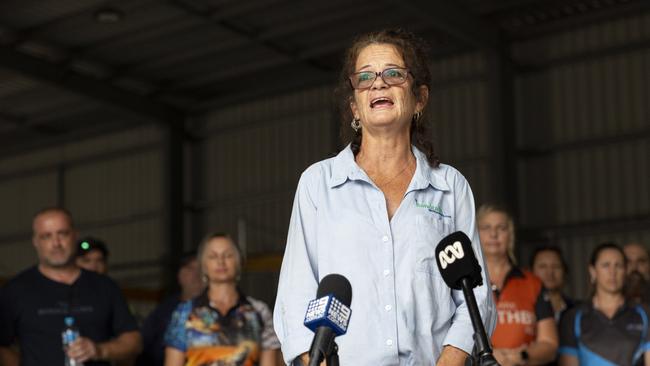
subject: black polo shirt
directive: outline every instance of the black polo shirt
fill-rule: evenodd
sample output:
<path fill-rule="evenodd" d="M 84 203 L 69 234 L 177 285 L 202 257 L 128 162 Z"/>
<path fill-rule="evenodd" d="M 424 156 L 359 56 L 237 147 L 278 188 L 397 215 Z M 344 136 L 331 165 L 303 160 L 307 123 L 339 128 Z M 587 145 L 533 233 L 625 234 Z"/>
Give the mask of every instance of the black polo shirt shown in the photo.
<path fill-rule="evenodd" d="M 627 303 L 622 306 L 611 319 L 600 311 L 594 308 L 592 303 L 585 303 L 568 310 L 564 313 L 560 322 L 560 355 L 569 355 L 578 358 L 581 365 L 643 365 L 643 353 L 650 349 L 650 338 L 648 334 L 648 307 Z"/>

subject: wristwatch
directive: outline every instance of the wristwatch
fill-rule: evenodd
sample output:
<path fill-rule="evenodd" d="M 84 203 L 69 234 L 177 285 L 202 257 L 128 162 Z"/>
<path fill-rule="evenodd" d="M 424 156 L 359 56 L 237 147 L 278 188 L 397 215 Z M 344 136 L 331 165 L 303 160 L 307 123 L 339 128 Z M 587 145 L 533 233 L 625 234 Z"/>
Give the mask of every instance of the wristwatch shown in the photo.
<path fill-rule="evenodd" d="M 526 364 L 529 359 L 529 355 L 528 353 L 525 349 L 523 350 L 522 350 L 520 354 L 521 356 L 522 362 L 523 360 Z"/>

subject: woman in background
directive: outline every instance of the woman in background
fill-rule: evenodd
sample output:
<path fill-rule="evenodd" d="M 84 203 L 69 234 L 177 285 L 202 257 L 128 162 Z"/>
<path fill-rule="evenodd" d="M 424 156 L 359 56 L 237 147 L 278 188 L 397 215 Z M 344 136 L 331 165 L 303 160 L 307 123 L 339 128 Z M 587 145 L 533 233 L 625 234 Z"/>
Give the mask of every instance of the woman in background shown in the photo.
<path fill-rule="evenodd" d="M 280 346 L 273 330 L 272 315 L 266 304 L 242 293 L 237 285 L 241 272 L 242 262 L 240 249 L 227 234 L 215 233 L 207 236 L 200 244 L 197 253 L 203 280 L 207 285 L 207 289 L 196 298 L 179 304 L 173 315 L 165 336 L 166 345 L 165 358 L 165 366 L 189 366 L 212 365 L 245 366 L 275 366 L 278 350 Z"/>
<path fill-rule="evenodd" d="M 621 248 L 613 243 L 602 243 L 592 252 L 589 269 L 589 273 L 593 289 L 593 295 L 590 300 L 569 310 L 563 315 L 560 325 L 561 336 L 560 359 L 560 366 L 596 366 L 619 365 L 650 366 L 650 335 L 648 331 L 648 320 L 649 316 L 647 307 L 626 302 L 624 294 L 624 285 L 626 269 L 625 257 Z"/>
<path fill-rule="evenodd" d="M 541 282 L 535 275 L 516 266 L 514 254 L 514 224 L 512 218 L 506 210 L 496 206 L 484 205 L 479 208 L 477 216 L 480 239 L 490 279 L 490 283 L 495 300 L 498 315 L 496 328 L 491 339 L 494 350 L 493 354 L 501 366 L 522 365 L 541 365 L 550 362 L 555 358 L 558 342 L 557 330 L 551 305 L 544 295 L 544 290 Z"/>
<path fill-rule="evenodd" d="M 568 268 L 559 247 L 555 246 L 544 246 L 536 249 L 531 257 L 530 266 L 534 274 L 541 280 L 543 285 L 547 292 L 548 297 L 553 309 L 556 322 L 559 322 L 562 312 L 574 305 L 572 300 L 562 292 L 565 285 Z"/>

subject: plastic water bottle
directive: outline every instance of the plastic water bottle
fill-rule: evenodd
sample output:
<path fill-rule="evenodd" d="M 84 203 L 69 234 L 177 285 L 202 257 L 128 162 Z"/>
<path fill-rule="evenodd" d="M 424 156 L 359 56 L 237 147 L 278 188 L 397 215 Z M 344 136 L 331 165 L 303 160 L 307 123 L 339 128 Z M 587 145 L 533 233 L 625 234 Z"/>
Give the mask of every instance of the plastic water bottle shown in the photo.
<path fill-rule="evenodd" d="M 68 316 L 64 318 L 64 327 L 62 333 L 62 341 L 64 352 L 64 366 L 83 366 L 83 363 L 68 357 L 66 352 L 70 344 L 77 340 L 80 336 L 79 330 L 74 323 L 75 322 L 74 317 Z"/>

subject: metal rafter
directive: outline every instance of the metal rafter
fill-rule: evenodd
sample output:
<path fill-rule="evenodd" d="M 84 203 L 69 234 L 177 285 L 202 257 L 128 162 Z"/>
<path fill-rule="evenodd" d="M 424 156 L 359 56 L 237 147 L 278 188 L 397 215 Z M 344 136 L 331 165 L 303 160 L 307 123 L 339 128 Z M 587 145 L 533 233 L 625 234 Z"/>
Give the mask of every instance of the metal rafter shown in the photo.
<path fill-rule="evenodd" d="M 314 63 L 321 59 L 324 55 L 330 55 L 344 50 L 350 43 L 350 39 L 353 35 L 347 34 L 343 34 L 338 37 L 332 37 L 334 41 L 322 43 L 315 47 L 296 52 L 295 59 L 289 60 L 285 58 L 268 58 L 252 60 L 251 62 L 243 63 L 225 70 L 219 70 L 213 73 L 207 74 L 199 78 L 188 78 L 187 81 L 179 82 L 163 92 L 191 95 L 194 92 L 208 89 L 215 90 L 219 90 L 220 85 L 228 85 L 231 81 L 236 83 L 242 76 L 251 74 L 251 71 L 257 70 L 264 74 L 273 73 L 273 70 L 285 68 L 291 66 L 298 66 L 305 65 L 306 62 Z M 421 22 L 412 25 L 409 29 L 416 32 L 430 30 L 432 27 L 430 23 Z M 331 76 L 334 71 L 331 66 L 328 68 L 322 67 L 319 77 L 332 80 Z M 374 29 L 376 27 L 367 27 Z"/>
<path fill-rule="evenodd" d="M 195 8 L 182 0 L 171 0 L 171 3 L 184 10 L 189 14 L 196 16 L 221 28 L 236 36 L 245 38 L 262 48 L 271 53 L 290 61 L 300 62 L 308 66 L 318 72 L 327 71 L 317 64 L 308 60 L 300 60 L 296 51 L 284 48 L 273 42 L 261 39 L 256 32 L 244 29 L 229 22 L 221 16 L 214 16 L 219 12 L 206 12 Z"/>
<path fill-rule="evenodd" d="M 275 39 L 288 35 L 303 32 L 307 30 L 345 20 L 368 12 L 368 6 L 356 6 L 339 12 L 314 19 L 305 19 L 274 27 L 259 34 L 257 38 L 265 41 Z M 212 57 L 218 57 L 225 52 L 237 52 L 237 48 L 246 47 L 245 42 L 239 36 L 239 39 L 228 40 L 218 44 L 188 52 L 164 57 L 149 63 L 130 65 L 127 70 L 150 70 L 152 67 L 158 69 L 171 66 L 181 62 L 192 62 L 195 58 Z M 258 70 L 281 64 L 285 64 L 292 61 L 280 57 L 276 58 L 252 60 L 235 68 L 228 68 L 228 72 L 236 74 L 242 70 L 246 72 L 255 69 L 256 65 Z M 198 79 L 184 81 L 174 85 L 173 89 L 183 89 L 195 85 L 207 85 L 212 80 L 216 80 L 223 76 L 223 70 L 213 74 L 203 75 Z M 310 60 L 301 52 L 295 52 L 298 62 Z M 340 49 L 342 44 L 339 40 L 336 47 Z M 380 11 L 381 9 L 374 8 L 373 11 Z M 313 55 L 318 56 L 318 51 Z"/>
<path fill-rule="evenodd" d="M 336 69 L 327 74 L 317 74 L 309 73 L 280 83 L 271 76 L 275 74 L 284 74 L 290 65 L 276 65 L 262 74 L 250 74 L 246 77 L 238 76 L 220 80 L 193 91 L 198 99 L 204 99 L 202 103 L 195 107 L 195 111 L 202 111 L 256 98 L 288 92 L 301 88 L 307 88 L 335 82 L 337 77 Z M 300 57 L 312 57 L 321 56 L 341 50 L 350 43 L 341 40 L 320 46 L 316 52 L 310 52 Z M 468 51 L 467 47 L 456 43 L 439 47 L 434 47 L 433 57 L 453 54 Z M 258 85 L 254 88 L 247 88 L 240 90 L 232 90 L 232 85 Z M 185 93 L 191 93 L 191 90 L 186 90 Z"/>
<path fill-rule="evenodd" d="M 26 118 L 26 117 L 17 115 L 12 113 L 0 112 L 0 128 L 5 134 L 5 131 L 10 132 L 25 133 L 39 137 L 58 135 L 62 133 L 62 129 L 58 128 L 54 125 L 42 125 L 36 124 Z"/>
<path fill-rule="evenodd" d="M 21 116 L 16 115 L 5 111 L 0 111 L 0 123 L 1 123 L 5 125 L 11 125 L 15 127 L 20 126 L 26 123 L 26 118 Z"/>
<path fill-rule="evenodd" d="M 124 130 L 129 127 L 123 122 L 117 123 L 113 122 L 96 124 L 88 123 L 86 118 L 83 128 L 75 129 L 62 133 L 55 131 L 51 131 L 45 126 L 36 126 L 30 125 L 13 130 L 11 133 L 3 133 L 0 137 L 0 155 L 4 156 L 17 155 L 35 149 L 42 149 L 48 147 L 55 146 L 72 141 L 78 141 L 82 139 L 89 138 L 103 134 Z M 60 122 L 69 122 L 69 118 Z M 52 122 L 52 125 L 57 125 L 57 122 Z"/>
<path fill-rule="evenodd" d="M 479 49 L 499 49 L 502 43 L 501 42 L 498 29 L 485 23 L 479 18 L 461 7 L 458 2 L 454 1 L 440 0 L 384 0 L 400 7 L 405 7 L 415 14 L 431 22 L 433 26 Z"/>
<path fill-rule="evenodd" d="M 0 45 L 0 65 L 4 67 L 15 71 L 27 76 L 65 89 L 129 111 L 164 124 L 182 124 L 184 119 L 184 113 L 174 107 L 150 99 L 144 96 L 127 91 L 97 79 L 74 72 L 64 65 L 53 63 L 21 52 L 10 46 Z"/>
<path fill-rule="evenodd" d="M 43 31 L 45 29 L 58 23 L 69 19 L 73 17 L 81 15 L 98 6 L 97 3 L 84 4 L 80 3 L 81 9 L 78 8 L 69 12 L 56 16 L 36 25 L 21 29 L 20 35 L 21 36 L 13 40 L 12 44 L 16 46 L 22 43 L 27 41 L 31 38 L 36 34 Z"/>
<path fill-rule="evenodd" d="M 97 48 L 106 47 L 116 44 L 128 44 L 137 42 L 150 37 L 157 37 L 160 33 L 160 28 L 165 25 L 169 26 L 169 20 L 166 19 L 158 23 L 152 24 L 136 31 L 132 31 L 125 33 L 121 33 L 96 42 L 91 45 L 78 47 L 71 50 L 75 55 L 78 52 L 82 54 L 90 52 Z M 240 2 L 225 9 L 213 12 L 209 15 L 212 20 L 219 20 L 251 12 L 287 0 L 258 0 L 256 1 L 246 1 Z M 155 64 L 168 64 L 168 59 L 171 55 L 159 55 L 149 61 L 121 65 L 114 70 L 113 78 L 125 76 L 134 71 L 144 68 L 148 68 L 147 64 L 151 61 Z M 203 24 L 192 24 L 192 20 L 187 19 L 183 21 L 189 25 L 182 27 L 185 30 L 196 29 L 205 25 L 204 18 L 200 18 Z M 195 54 L 184 52 L 180 54 L 173 55 L 174 60 L 182 61 L 190 58 Z M 241 45 L 244 41 L 240 39 L 231 41 L 227 41 L 225 45 L 219 44 L 219 48 Z M 197 50 L 198 56 L 213 51 L 205 51 Z M 175 24 L 173 27 L 179 26 Z"/>
<path fill-rule="evenodd" d="M 592 10 L 578 15 L 574 15 L 548 22 L 526 27 L 512 32 L 509 36 L 510 39 L 516 41 L 524 41 L 574 29 L 577 29 L 594 24 L 630 16 L 636 16 L 650 11 L 650 2 L 646 0 L 612 5 L 596 10 Z"/>
<path fill-rule="evenodd" d="M 316 18 L 309 17 L 304 19 L 299 19 L 285 24 L 274 26 L 273 28 L 266 30 L 259 35 L 259 40 L 270 40 L 293 34 L 299 34 L 307 30 L 325 26 L 334 23 L 344 21 L 352 17 L 359 16 L 363 19 L 365 17 L 372 16 L 369 11 L 371 10 L 373 14 L 379 14 L 387 8 L 382 4 L 378 4 L 370 9 L 367 4 L 355 5 L 350 3 L 350 6 L 339 11 L 327 14 L 323 14 Z M 353 21 L 347 24 L 354 24 Z"/>
<path fill-rule="evenodd" d="M 251 100 L 293 91 L 301 89 L 313 87 L 333 82 L 336 77 L 335 73 L 327 74 L 311 74 L 298 78 L 294 78 L 283 83 L 261 82 L 259 87 L 251 88 L 241 91 L 232 91 L 226 92 L 229 86 L 233 85 L 231 81 L 219 83 L 216 88 L 225 91 L 221 94 L 217 94 L 209 101 L 203 103 L 195 108 L 194 112 L 204 112 L 211 109 Z"/>

